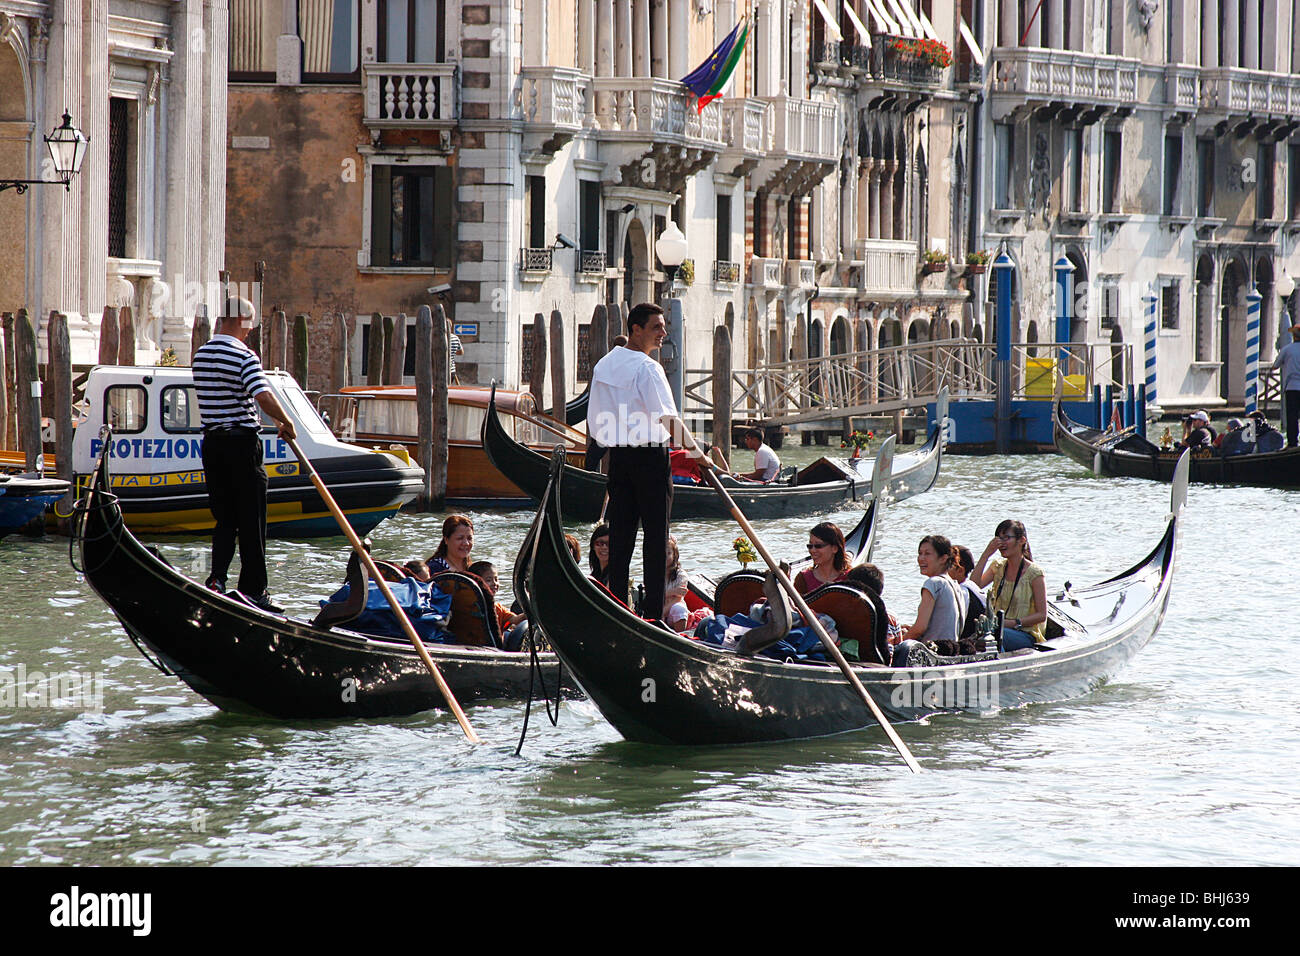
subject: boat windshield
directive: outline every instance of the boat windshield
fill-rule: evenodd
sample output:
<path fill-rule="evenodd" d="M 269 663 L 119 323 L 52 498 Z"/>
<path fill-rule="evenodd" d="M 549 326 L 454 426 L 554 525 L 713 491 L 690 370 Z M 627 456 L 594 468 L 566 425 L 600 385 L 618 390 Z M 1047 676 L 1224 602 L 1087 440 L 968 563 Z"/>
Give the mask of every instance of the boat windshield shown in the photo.
<path fill-rule="evenodd" d="M 288 406 L 288 411 L 295 418 L 299 428 L 317 437 L 324 438 L 332 438 L 332 433 L 322 420 L 319 414 L 297 384 L 291 380 L 279 379 L 276 383 L 279 391 Z M 265 411 L 263 413 L 264 424 L 266 419 Z"/>

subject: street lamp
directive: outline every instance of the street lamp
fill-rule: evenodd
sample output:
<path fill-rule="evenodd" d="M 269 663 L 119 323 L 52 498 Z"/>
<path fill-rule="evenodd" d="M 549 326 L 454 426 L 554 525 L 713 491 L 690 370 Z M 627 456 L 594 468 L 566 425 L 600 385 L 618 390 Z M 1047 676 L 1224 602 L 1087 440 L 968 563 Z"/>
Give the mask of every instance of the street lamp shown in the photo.
<path fill-rule="evenodd" d="M 668 379 L 676 407 L 682 410 L 684 397 L 684 319 L 680 300 L 674 297 L 675 276 L 689 249 L 686 239 L 674 221 L 670 219 L 655 244 L 656 254 L 665 271 L 667 279 L 667 296 L 664 304 L 667 322 L 667 337 L 661 354 L 665 373 Z"/>
<path fill-rule="evenodd" d="M 80 130 L 72 125 L 70 114 L 66 110 L 62 118 L 63 122 L 44 138 L 56 172 L 60 178 L 55 180 L 0 180 L 0 191 L 11 188 L 20 194 L 25 193 L 31 184 L 62 184 L 69 192 L 72 177 L 79 173 L 85 155 L 89 140 Z"/>
<path fill-rule="evenodd" d="M 656 254 L 664 268 L 668 283 L 668 289 L 670 297 L 674 288 L 675 277 L 678 269 L 686 257 L 689 248 L 686 238 L 674 221 L 669 220 L 655 245 Z"/>

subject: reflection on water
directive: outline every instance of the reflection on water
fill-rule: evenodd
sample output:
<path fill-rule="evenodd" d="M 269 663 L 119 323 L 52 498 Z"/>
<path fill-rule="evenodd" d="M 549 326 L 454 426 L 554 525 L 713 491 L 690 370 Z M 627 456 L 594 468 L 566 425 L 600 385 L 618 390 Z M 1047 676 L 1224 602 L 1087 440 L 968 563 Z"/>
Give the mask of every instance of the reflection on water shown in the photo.
<path fill-rule="evenodd" d="M 696 750 L 623 743 L 588 701 L 566 703 L 554 729 L 537 710 L 521 757 L 514 756 L 524 706 L 502 702 L 469 710 L 486 746 L 468 746 L 453 718 L 439 713 L 355 722 L 270 722 L 223 714 L 140 657 L 105 607 L 68 565 L 65 542 L 7 538 L 0 545 L 0 671 L 100 674 L 103 712 L 7 704 L 0 716 L 0 864 L 178 863 L 681 862 L 1296 863 L 1300 850 L 1290 827 L 1300 739 L 1294 719 L 1297 627 L 1285 599 L 1300 493 L 1193 486 L 1175 595 L 1162 630 L 1126 671 L 1084 698 L 986 716 L 944 716 L 898 729 L 927 772 L 911 776 L 878 729 L 789 744 Z M 1080 586 L 1123 569 L 1145 554 L 1164 526 L 1168 487 L 1134 480 L 1097 479 L 1061 457 L 948 458 L 939 488 L 888 508 L 874 559 L 886 572 L 886 601 L 900 620 L 910 620 L 920 595 L 914 548 L 923 535 L 940 531 L 979 552 L 1003 516 L 1024 520 L 1052 591 L 1067 579 Z M 309 616 L 342 578 L 347 555 L 341 539 L 269 543 L 273 591 L 291 612 Z M 734 568 L 732 525 L 716 520 L 675 527 L 686 567 L 716 573 Z M 433 552 L 443 515 L 403 516 L 373 532 L 376 554 L 401 561 Z M 530 514 L 475 512 L 476 554 L 508 569 Z M 810 518 L 767 523 L 760 530 L 773 553 L 803 554 Z M 205 559 L 206 540 L 163 539 L 159 545 L 172 562 L 196 575 Z M 816 449 L 785 452 L 791 463 L 815 458 Z M 831 517 L 847 529 L 857 518 L 851 509 Z"/>

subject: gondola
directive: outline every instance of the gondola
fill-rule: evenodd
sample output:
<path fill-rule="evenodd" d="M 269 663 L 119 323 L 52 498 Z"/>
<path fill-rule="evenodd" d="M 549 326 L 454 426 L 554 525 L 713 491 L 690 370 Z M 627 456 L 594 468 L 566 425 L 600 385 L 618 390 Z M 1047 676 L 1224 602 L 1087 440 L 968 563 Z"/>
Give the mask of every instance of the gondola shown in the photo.
<path fill-rule="evenodd" d="M 1175 453 L 1163 451 L 1158 446 L 1135 434 L 1110 435 L 1097 429 L 1081 425 L 1071 420 L 1058 400 L 1054 406 L 1053 430 L 1056 446 L 1063 454 L 1090 469 L 1097 475 L 1140 478 L 1169 482 L 1175 473 L 1178 457 Z M 1189 481 L 1197 483 L 1230 483 L 1277 488 L 1300 487 L 1300 449 L 1292 448 L 1276 451 L 1222 457 L 1215 451 L 1193 456 L 1190 460 Z"/>
<path fill-rule="evenodd" d="M 557 491 L 567 477 L 556 462 L 538 516 L 516 566 L 516 589 L 534 621 L 544 630 L 563 663 L 618 732 L 629 741 L 681 745 L 725 745 L 819 737 L 873 726 L 873 718 L 835 666 L 742 657 L 643 621 L 587 579 L 566 550 Z M 1115 673 L 1154 636 L 1169 602 L 1186 490 L 1187 465 L 1184 461 L 1173 484 L 1171 509 L 1163 536 L 1147 557 L 1125 572 L 1091 587 L 1063 590 L 1050 601 L 1048 640 L 1034 649 L 979 655 L 980 659 L 925 668 L 855 666 L 855 672 L 890 721 L 909 721 L 952 710 L 984 712 L 1036 702 L 1061 700 L 1086 693 Z"/>
<path fill-rule="evenodd" d="M 124 524 L 117 496 L 110 491 L 102 455 L 75 512 L 72 546 L 78 549 L 81 570 L 94 590 L 113 611 L 138 650 L 165 674 L 174 675 L 222 710 L 281 718 L 342 718 L 403 716 L 446 706 L 443 697 L 408 640 L 359 634 L 340 626 L 322 626 L 257 609 L 234 596 L 220 595 L 183 575 L 154 549 L 143 546 Z M 554 695 L 560 667 L 553 653 L 539 653 L 540 672 L 530 673 L 530 654 L 478 647 L 430 643 L 425 645 L 459 702 Z M 566 681 L 564 692 L 572 696 L 575 687 Z"/>
<path fill-rule="evenodd" d="M 825 514 L 865 500 L 868 484 L 845 465 L 823 458 L 798 472 L 793 483 L 750 484 L 737 482 L 728 487 L 737 503 L 749 517 L 762 519 Z M 483 446 L 493 464 L 511 481 L 538 500 L 548 484 L 549 458 L 524 446 L 506 433 L 491 401 L 483 427 Z M 600 519 L 605 502 L 606 476 L 570 465 L 566 467 L 562 506 L 565 518 L 589 523 Z M 730 515 L 713 490 L 706 486 L 673 485 L 672 519 L 726 518 Z"/>
<path fill-rule="evenodd" d="M 0 474 L 0 538 L 25 528 L 43 515 L 47 507 L 66 495 L 71 487 L 69 482 L 35 473 L 12 475 Z"/>
<path fill-rule="evenodd" d="M 931 426 L 925 444 L 913 451 L 894 455 L 889 486 L 890 497 L 896 502 L 929 491 L 937 481 L 941 466 L 944 441 L 944 428 L 949 400 L 948 388 L 944 387 L 937 398 L 935 423 Z M 848 463 L 861 478 L 871 481 L 879 456 L 875 458 L 862 458 L 850 459 Z"/>
<path fill-rule="evenodd" d="M 565 404 L 564 420 L 567 425 L 575 427 L 586 420 L 588 404 L 590 395 L 590 383 L 582 392 Z"/>

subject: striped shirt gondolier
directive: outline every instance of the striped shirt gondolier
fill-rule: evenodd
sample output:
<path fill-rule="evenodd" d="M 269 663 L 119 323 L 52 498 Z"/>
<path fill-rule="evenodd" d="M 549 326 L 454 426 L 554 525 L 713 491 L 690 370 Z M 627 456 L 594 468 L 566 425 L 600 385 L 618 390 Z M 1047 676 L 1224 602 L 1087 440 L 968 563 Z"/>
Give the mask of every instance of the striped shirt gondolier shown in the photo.
<path fill-rule="evenodd" d="M 449 348 L 450 358 L 449 375 L 453 378 L 456 376 L 457 370 L 455 359 L 456 355 L 464 353 L 463 345 L 458 336 L 454 332 L 449 334 Z"/>
<path fill-rule="evenodd" d="M 232 336 L 217 333 L 193 354 L 192 369 L 204 430 L 260 429 L 260 421 L 254 399 L 261 393 L 271 390 L 258 357 L 249 347 Z"/>

